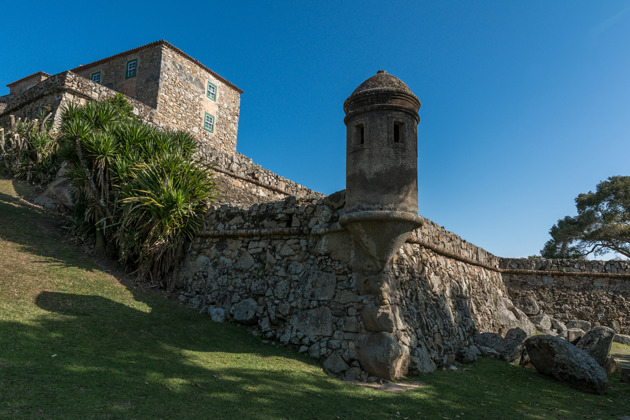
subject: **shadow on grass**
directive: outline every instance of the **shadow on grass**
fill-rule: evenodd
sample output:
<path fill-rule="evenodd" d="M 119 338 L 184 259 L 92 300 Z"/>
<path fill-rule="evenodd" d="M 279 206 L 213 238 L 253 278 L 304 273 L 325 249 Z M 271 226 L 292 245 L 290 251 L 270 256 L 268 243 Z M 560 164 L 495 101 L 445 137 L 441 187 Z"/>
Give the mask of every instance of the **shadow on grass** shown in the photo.
<path fill-rule="evenodd" d="M 91 271 L 98 269 L 97 265 L 87 257 L 81 255 L 72 246 L 60 246 L 65 239 L 60 229 L 60 221 L 48 212 L 37 207 L 28 205 L 19 198 L 0 192 L 0 238 L 19 245 L 23 251 L 42 257 L 43 261 L 38 262 L 56 263 L 61 266 L 72 266 Z M 23 184 L 13 181 L 14 186 Z M 26 190 L 23 186 L 15 190 Z"/>
<path fill-rule="evenodd" d="M 74 418 L 100 417 L 105 418 L 331 418 L 368 418 L 378 411 L 393 417 L 396 412 L 414 410 L 411 394 L 384 395 L 371 390 L 362 389 L 328 378 L 317 363 L 293 352 L 262 343 L 243 329 L 231 324 L 215 324 L 191 311 L 167 307 L 174 302 L 157 305 L 147 312 L 129 307 L 102 297 L 50 292 L 43 292 L 37 298 L 36 305 L 49 312 L 32 323 L 0 322 L 0 367 L 4 373 L 0 383 L 0 416 L 23 417 L 36 416 Z"/>

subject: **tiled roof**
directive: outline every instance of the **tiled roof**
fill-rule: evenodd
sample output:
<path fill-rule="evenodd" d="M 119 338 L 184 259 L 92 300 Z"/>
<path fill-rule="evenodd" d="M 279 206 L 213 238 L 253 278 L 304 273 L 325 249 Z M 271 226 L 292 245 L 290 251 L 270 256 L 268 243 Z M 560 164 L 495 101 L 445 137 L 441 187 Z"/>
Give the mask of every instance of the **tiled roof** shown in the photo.
<path fill-rule="evenodd" d="M 50 77 L 51 75 L 47 73 L 40 71 L 33 74 L 27 76 L 18 80 L 13 82 L 6 85 L 8 87 L 10 87 L 18 83 L 28 79 L 35 76 L 39 75 L 43 75 L 47 77 Z"/>
<path fill-rule="evenodd" d="M 71 69 L 73 72 L 97 65 L 117 57 L 132 54 L 144 49 L 154 47 L 160 45 L 164 45 L 183 57 L 203 68 L 216 78 L 235 89 L 240 93 L 244 92 L 239 88 L 204 65 L 197 60 L 188 55 L 176 47 L 164 40 L 160 40 L 139 47 L 104 58 L 94 62 Z"/>

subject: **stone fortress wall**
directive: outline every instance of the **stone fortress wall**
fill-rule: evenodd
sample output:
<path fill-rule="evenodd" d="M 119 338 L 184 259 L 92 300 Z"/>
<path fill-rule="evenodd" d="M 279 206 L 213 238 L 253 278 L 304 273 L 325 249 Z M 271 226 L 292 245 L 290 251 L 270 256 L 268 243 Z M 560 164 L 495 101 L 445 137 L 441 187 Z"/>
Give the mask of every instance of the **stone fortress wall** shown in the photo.
<path fill-rule="evenodd" d="M 427 220 L 399 250 L 388 272 L 379 274 L 359 267 L 369 258 L 338 223 L 345 204 L 344 191 L 327 197 L 310 195 L 252 205 L 248 208 L 224 205 L 213 208 L 208 215 L 207 225 L 213 229 L 203 233 L 195 240 L 179 275 L 177 287 L 181 301 L 218 321 L 230 318 L 250 326 L 265 339 L 288 345 L 323 361 L 327 368 L 336 373 L 347 372 L 358 363 L 364 366 L 360 352 L 368 339 L 377 342 L 379 348 L 400 353 L 413 372 L 427 372 L 453 363 L 454 353 L 477 332 L 496 331 L 519 325 L 515 315 L 507 314 L 504 303 L 507 293 L 499 273 L 476 265 L 447 257 L 435 251 L 440 249 L 457 254 L 479 264 L 499 265 L 497 258 Z"/>
<path fill-rule="evenodd" d="M 589 321 L 594 325 L 608 326 L 623 334 L 630 334 L 630 262 L 624 261 L 553 260 L 547 259 L 511 259 L 503 258 L 500 262 L 504 282 L 512 299 L 517 303 L 526 297 L 533 297 L 543 313 L 564 322 L 576 319 Z"/>
<path fill-rule="evenodd" d="M 348 138 L 347 190 L 326 197 L 311 194 L 295 195 L 279 200 L 237 205 L 231 197 L 208 213 L 207 225 L 209 230 L 199 235 L 188 252 L 176 285 L 180 300 L 220 322 L 228 318 L 249 325 L 266 339 L 289 345 L 322 361 L 329 371 L 354 379 L 365 373 L 392 379 L 411 372 L 426 372 L 453 364 L 457 350 L 469 344 L 473 335 L 480 332 L 503 331 L 519 325 L 532 333 L 528 317 L 513 306 L 502 281 L 498 258 L 417 215 L 416 130 L 420 102 L 399 79 L 380 71 L 356 89 L 344 106 L 347 114 Z M 223 160 L 226 168 L 231 160 L 216 154 L 210 158 Z M 240 167 L 234 159 L 234 173 Z M 385 163 L 381 158 L 384 153 L 389 157 Z"/>

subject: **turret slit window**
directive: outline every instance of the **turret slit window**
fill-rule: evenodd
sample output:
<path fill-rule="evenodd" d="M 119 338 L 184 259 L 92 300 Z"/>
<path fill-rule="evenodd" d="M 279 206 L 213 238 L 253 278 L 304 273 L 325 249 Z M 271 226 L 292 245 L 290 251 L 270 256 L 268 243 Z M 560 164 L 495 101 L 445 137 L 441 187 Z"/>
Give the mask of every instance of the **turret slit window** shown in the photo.
<path fill-rule="evenodd" d="M 93 81 L 100 84 L 101 82 L 101 71 L 97 71 L 92 73 L 91 72 L 90 79 Z"/>
<path fill-rule="evenodd" d="M 355 132 L 354 134 L 355 140 L 355 144 L 357 145 L 361 145 L 365 144 L 365 129 L 364 124 L 356 124 L 354 128 Z"/>
<path fill-rule="evenodd" d="M 394 143 L 403 143 L 404 141 L 404 124 L 401 122 L 395 121 L 394 124 L 394 128 L 393 139 Z"/>
<path fill-rule="evenodd" d="M 216 102 L 217 94 L 217 86 L 209 81 L 207 83 L 207 89 L 206 94 L 207 98 L 212 100 Z"/>
<path fill-rule="evenodd" d="M 207 112 L 205 112 L 204 119 L 204 129 L 209 132 L 214 133 L 214 131 L 215 117 Z"/>
<path fill-rule="evenodd" d="M 136 76 L 137 68 L 137 59 L 135 59 L 127 61 L 126 70 L 126 77 L 124 78 L 132 78 Z"/>

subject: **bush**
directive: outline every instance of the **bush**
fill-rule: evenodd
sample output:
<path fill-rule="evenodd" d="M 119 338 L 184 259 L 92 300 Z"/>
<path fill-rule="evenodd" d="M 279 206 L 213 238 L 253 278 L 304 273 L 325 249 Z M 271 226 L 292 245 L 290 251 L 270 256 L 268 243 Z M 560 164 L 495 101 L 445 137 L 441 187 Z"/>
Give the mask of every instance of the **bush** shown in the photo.
<path fill-rule="evenodd" d="M 62 134 L 64 143 L 71 152 L 66 157 L 69 161 L 69 174 L 78 193 L 77 224 L 91 227 L 96 238 L 96 251 L 113 253 L 136 270 L 140 277 L 166 287 L 170 287 L 186 241 L 192 238 L 202 228 L 205 213 L 210 203 L 216 198 L 217 192 L 210 168 L 193 160 L 197 147 L 197 141 L 185 132 L 165 132 L 131 118 L 131 110 L 119 99 L 114 102 L 92 102 L 83 107 L 69 105 L 62 117 Z"/>

